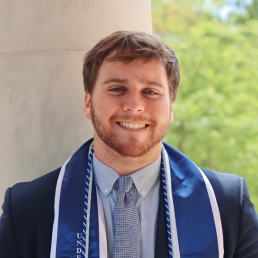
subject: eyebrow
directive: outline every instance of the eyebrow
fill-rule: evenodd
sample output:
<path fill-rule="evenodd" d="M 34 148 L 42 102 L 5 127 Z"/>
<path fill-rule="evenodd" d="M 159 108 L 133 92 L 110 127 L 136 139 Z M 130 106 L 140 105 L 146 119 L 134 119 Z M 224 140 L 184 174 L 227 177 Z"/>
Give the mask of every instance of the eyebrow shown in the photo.
<path fill-rule="evenodd" d="M 165 87 L 161 84 L 155 81 L 151 81 L 147 79 L 143 79 L 139 81 L 141 82 L 140 83 L 144 84 L 142 85 L 151 86 L 156 86 L 164 88 Z M 102 84 L 116 83 L 127 84 L 128 82 L 128 80 L 124 79 L 116 78 L 113 78 L 109 79 L 103 82 Z"/>
<path fill-rule="evenodd" d="M 156 86 L 164 88 L 165 87 L 161 84 L 155 81 L 151 81 L 147 79 L 142 79 L 144 80 L 140 80 L 141 83 L 148 86 Z"/>
<path fill-rule="evenodd" d="M 102 84 L 117 83 L 125 84 L 129 82 L 128 81 L 124 79 L 114 78 L 110 78 L 112 79 L 109 79 L 103 82 Z"/>

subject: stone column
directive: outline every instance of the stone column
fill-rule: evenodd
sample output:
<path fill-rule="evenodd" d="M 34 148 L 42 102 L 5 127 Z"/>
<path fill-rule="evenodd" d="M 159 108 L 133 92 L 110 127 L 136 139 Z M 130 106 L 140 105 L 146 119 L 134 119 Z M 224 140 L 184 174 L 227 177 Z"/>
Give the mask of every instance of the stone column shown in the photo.
<path fill-rule="evenodd" d="M 87 140 L 92 136 L 93 130 L 90 122 L 85 119 L 83 112 L 83 104 L 84 94 L 82 78 L 82 66 L 84 54 L 99 40 L 110 33 L 119 30 L 135 30 L 151 32 L 151 5 L 150 0 L 68 0 L 58 1 L 46 0 L 42 1 L 28 0 L 19 1 L 11 0 L 0 0 L 0 123 L 0 200 L 3 200 L 5 189 L 17 182 L 31 180 L 61 166 L 69 156 Z"/>

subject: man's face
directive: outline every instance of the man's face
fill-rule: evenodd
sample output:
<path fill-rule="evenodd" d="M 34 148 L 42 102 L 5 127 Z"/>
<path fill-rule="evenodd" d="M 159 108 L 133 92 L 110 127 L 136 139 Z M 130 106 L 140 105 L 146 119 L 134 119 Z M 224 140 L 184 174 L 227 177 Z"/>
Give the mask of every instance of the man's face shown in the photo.
<path fill-rule="evenodd" d="M 111 148 L 123 156 L 132 157 L 139 157 L 150 151 L 160 150 L 160 144 L 168 129 L 173 120 L 172 106 L 170 98 L 168 82 L 164 65 L 155 60 L 145 63 L 139 60 L 130 63 L 114 62 L 105 62 L 101 65 L 95 85 L 94 90 L 91 95 L 87 91 L 85 97 L 85 114 L 87 118 L 91 119 L 95 129 L 94 136 L 95 144 L 105 145 Z"/>

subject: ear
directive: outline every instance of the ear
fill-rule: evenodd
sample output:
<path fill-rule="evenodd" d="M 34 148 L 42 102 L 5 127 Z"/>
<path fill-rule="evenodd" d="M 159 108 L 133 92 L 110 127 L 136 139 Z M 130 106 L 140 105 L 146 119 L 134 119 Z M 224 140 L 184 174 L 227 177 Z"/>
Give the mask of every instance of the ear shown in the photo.
<path fill-rule="evenodd" d="M 84 103 L 84 113 L 86 117 L 87 118 L 91 120 L 91 96 L 89 92 L 87 91 L 85 92 Z"/>
<path fill-rule="evenodd" d="M 173 105 L 171 102 L 171 105 L 170 110 L 171 108 L 170 113 L 170 121 L 169 121 L 171 125 L 174 121 L 174 116 L 173 109 Z"/>

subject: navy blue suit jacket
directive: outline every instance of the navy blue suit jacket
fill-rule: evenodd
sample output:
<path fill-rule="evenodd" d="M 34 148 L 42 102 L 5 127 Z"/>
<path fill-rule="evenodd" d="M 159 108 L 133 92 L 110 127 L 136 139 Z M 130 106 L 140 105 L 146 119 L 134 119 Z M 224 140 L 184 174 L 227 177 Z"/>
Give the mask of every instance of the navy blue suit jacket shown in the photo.
<path fill-rule="evenodd" d="M 60 169 L 58 169 L 31 182 L 17 184 L 6 191 L 5 200 L 3 206 L 3 213 L 0 220 L 0 258 L 45 258 L 50 257 L 50 251 L 54 213 L 54 200 L 56 184 Z M 250 201 L 248 191 L 244 179 L 234 175 L 219 173 L 204 169 L 202 169 L 212 184 L 217 200 L 221 216 L 224 240 L 225 258 L 258 258 L 258 220 L 253 206 Z M 155 254 L 155 258 L 168 258 L 166 227 L 162 191 L 160 191 L 160 202 L 158 214 L 158 221 Z"/>

